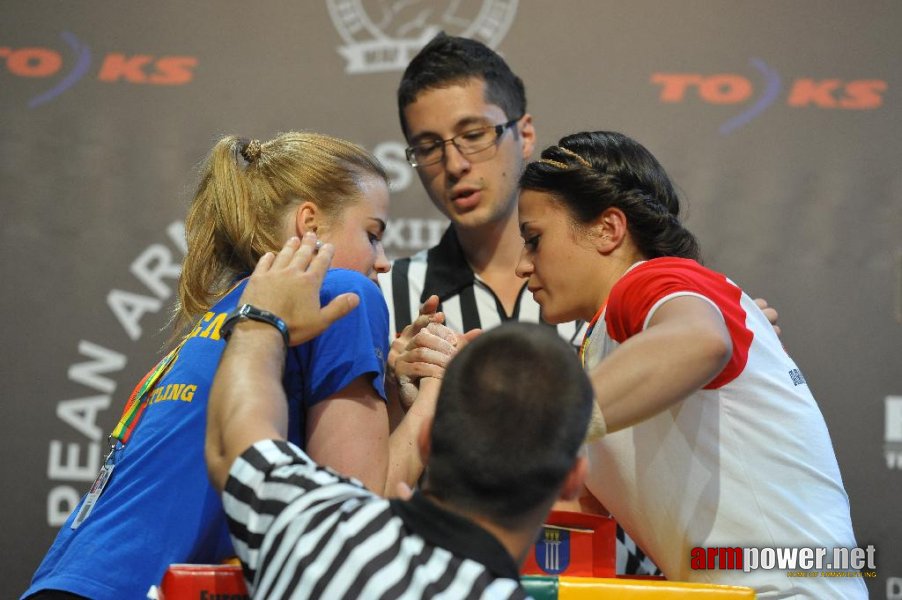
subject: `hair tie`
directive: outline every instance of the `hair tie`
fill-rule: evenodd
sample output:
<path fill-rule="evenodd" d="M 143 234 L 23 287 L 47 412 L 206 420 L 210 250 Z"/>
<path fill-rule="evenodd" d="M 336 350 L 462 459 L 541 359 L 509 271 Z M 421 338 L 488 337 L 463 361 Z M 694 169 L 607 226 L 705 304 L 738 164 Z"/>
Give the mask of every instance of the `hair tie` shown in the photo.
<path fill-rule="evenodd" d="M 567 164 L 555 160 L 542 158 L 537 162 L 548 164 L 562 170 L 565 170 L 569 168 Z"/>
<path fill-rule="evenodd" d="M 557 146 L 561 151 L 577 160 L 580 164 L 587 168 L 592 169 L 592 165 L 584 158 L 575 152 L 565 147 L 561 146 Z"/>
<path fill-rule="evenodd" d="M 249 141 L 240 152 L 242 157 L 249 163 L 253 163 L 260 157 L 262 150 L 262 145 L 260 141 L 254 138 L 253 140 Z"/>

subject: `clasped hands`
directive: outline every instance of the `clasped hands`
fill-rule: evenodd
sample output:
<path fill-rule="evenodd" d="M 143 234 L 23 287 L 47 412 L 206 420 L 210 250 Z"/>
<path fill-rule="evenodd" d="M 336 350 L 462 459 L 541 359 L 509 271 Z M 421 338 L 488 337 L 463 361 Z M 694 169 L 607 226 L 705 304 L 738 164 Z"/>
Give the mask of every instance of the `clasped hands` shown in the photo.
<path fill-rule="evenodd" d="M 434 295 L 428 298 L 420 308 L 418 317 L 400 333 L 391 345 L 388 358 L 388 373 L 398 388 L 400 402 L 403 409 L 408 410 L 416 400 L 420 381 L 425 378 L 441 379 L 450 360 L 464 345 L 481 333 L 481 329 L 474 329 L 464 334 L 456 332 L 445 325 L 443 313 L 437 312 L 439 298 Z"/>

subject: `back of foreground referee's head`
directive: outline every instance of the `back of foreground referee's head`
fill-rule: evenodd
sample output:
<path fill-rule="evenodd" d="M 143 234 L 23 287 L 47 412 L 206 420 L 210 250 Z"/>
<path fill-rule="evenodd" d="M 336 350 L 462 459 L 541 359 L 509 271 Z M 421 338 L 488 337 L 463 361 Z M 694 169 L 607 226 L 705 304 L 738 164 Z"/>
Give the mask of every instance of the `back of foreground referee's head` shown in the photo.
<path fill-rule="evenodd" d="M 483 517 L 502 527 L 514 529 L 543 518 L 556 499 L 574 485 L 581 487 L 586 458 L 579 456 L 591 413 L 594 391 L 573 350 L 551 327 L 526 323 L 509 323 L 484 333 L 462 349 L 449 365 L 443 379 L 431 433 L 431 447 L 423 489 L 458 510 Z"/>

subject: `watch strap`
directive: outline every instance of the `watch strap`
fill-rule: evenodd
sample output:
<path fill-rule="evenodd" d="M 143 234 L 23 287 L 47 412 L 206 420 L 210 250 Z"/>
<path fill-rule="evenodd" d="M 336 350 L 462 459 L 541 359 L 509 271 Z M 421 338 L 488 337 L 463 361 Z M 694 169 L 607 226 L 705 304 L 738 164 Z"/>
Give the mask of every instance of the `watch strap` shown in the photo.
<path fill-rule="evenodd" d="M 260 309 L 250 304 L 245 303 L 237 307 L 228 314 L 220 329 L 220 335 L 223 339 L 228 340 L 235 325 L 242 321 L 251 320 L 269 324 L 275 328 L 281 333 L 286 347 L 289 345 L 290 336 L 288 328 L 284 321 L 271 312 Z"/>

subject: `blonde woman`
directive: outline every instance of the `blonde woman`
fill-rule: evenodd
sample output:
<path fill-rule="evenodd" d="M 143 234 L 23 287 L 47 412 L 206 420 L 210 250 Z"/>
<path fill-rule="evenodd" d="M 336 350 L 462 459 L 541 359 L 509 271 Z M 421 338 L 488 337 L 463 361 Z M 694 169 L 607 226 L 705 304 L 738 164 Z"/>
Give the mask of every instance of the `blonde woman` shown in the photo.
<path fill-rule="evenodd" d="M 25 597 L 143 598 L 172 562 L 215 563 L 234 555 L 219 495 L 207 481 L 203 452 L 207 396 L 230 327 L 240 319 L 255 319 L 265 326 L 285 327 L 278 319 L 254 309 L 236 306 L 247 276 L 265 253 L 278 252 L 286 241 L 311 232 L 334 247 L 333 269 L 326 274 L 321 293 L 322 304 L 356 295 L 360 305 L 313 340 L 287 349 L 284 385 L 289 404 L 289 439 L 301 445 L 314 460 L 359 480 L 378 494 L 411 477 L 392 468 L 405 463 L 389 450 L 414 446 L 398 438 L 407 432 L 404 422 L 390 437 L 383 384 L 388 335 L 387 310 L 375 278 L 390 268 L 380 241 L 387 221 L 389 197 L 386 175 L 379 163 L 364 149 L 343 140 L 312 133 L 284 133 L 265 143 L 231 136 L 218 141 L 207 158 L 186 222 L 188 249 L 179 284 L 177 327 L 187 335 L 139 387 L 114 434 L 118 440 L 105 469 L 108 478 L 99 496 L 89 493 L 65 524 L 37 572 Z M 292 335 L 285 329 L 286 346 Z"/>

